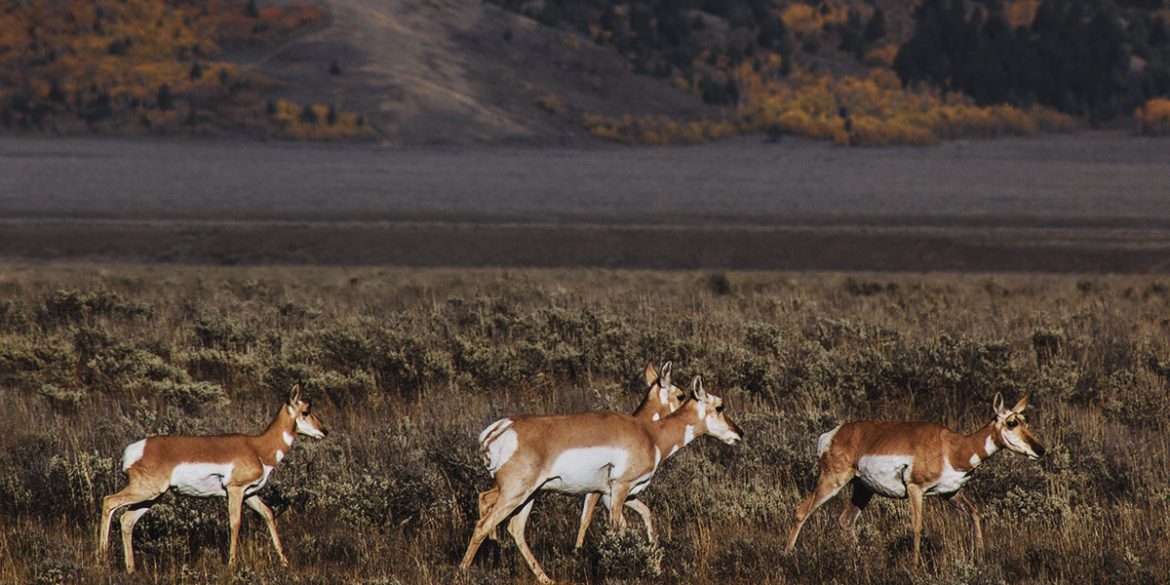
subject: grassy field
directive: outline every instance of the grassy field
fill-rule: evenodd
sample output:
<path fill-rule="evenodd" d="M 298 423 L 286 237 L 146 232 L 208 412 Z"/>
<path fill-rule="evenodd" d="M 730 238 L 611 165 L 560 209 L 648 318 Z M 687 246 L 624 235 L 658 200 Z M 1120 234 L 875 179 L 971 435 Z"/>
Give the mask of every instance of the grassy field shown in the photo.
<path fill-rule="evenodd" d="M 0 435 L 0 584 L 248 583 L 532 583 L 512 543 L 485 546 L 468 575 L 455 570 L 475 520 L 476 493 L 490 484 L 476 453 L 475 436 L 485 425 L 506 414 L 634 409 L 645 360 L 673 359 L 679 381 L 699 373 L 746 435 L 739 447 L 702 439 L 670 460 L 642 496 L 655 513 L 665 558 L 661 574 L 648 574 L 642 561 L 656 553 L 636 530 L 609 536 L 599 516 L 581 553 L 571 551 L 581 501 L 558 495 L 542 496 L 529 523 L 528 540 L 550 576 L 573 583 L 1157 583 L 1170 573 L 1170 448 L 1166 435 L 1170 404 L 1170 282 L 1144 277 L 823 274 L 175 267 L 154 265 L 10 264 L 0 266 L 0 388 L 6 432 Z M 930 419 L 970 432 L 988 422 L 997 391 L 1010 402 L 1030 393 L 1029 425 L 1050 451 L 1039 463 L 1005 452 L 984 465 L 965 489 L 982 506 L 987 552 L 973 556 L 968 518 L 933 498 L 927 501 L 923 569 L 913 568 L 907 504 L 878 497 L 861 518 L 856 543 L 835 525 L 843 501 L 829 502 L 806 526 L 793 556 L 781 551 L 792 509 L 813 484 L 815 437 L 842 421 L 859 418 Z M 120 573 L 120 544 L 94 562 L 99 499 L 126 484 L 117 464 L 125 444 L 155 433 L 260 432 L 295 382 L 301 382 L 332 433 L 324 441 L 299 440 L 261 494 L 277 512 L 291 568 L 280 568 L 259 517 L 245 510 L 240 569 L 227 571 L 227 516 L 225 502 L 165 496 L 136 528 L 138 575 Z"/>

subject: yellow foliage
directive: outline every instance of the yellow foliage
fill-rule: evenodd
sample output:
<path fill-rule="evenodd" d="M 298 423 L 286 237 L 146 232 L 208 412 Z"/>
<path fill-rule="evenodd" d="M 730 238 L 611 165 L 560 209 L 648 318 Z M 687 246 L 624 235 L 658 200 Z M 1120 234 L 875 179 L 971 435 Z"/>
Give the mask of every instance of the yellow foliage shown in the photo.
<path fill-rule="evenodd" d="M 271 43 L 293 32 L 324 23 L 324 14 L 320 8 L 288 4 L 261 9 L 256 17 L 246 15 L 246 0 L 124 0 L 95 2 L 91 0 L 26 0 L 9 6 L 0 22 L 0 108 L 5 108 L 4 124 L 16 127 L 61 132 L 89 131 L 110 132 L 214 132 L 229 128 L 267 133 L 269 121 L 256 89 L 267 84 L 260 76 L 242 73 L 235 65 L 214 62 L 222 47 Z M 344 131 L 332 128 L 310 134 L 331 137 Z M 4 107 L 14 103 L 22 104 L 19 108 Z"/>
<path fill-rule="evenodd" d="M 888 44 L 871 49 L 865 54 L 864 61 L 866 65 L 873 67 L 891 67 L 898 53 L 899 47 L 893 44 Z"/>
<path fill-rule="evenodd" d="M 1005 3 L 1005 15 L 1009 23 L 1014 27 L 1028 27 L 1032 22 L 1040 4 L 1040 0 L 1011 0 Z"/>
<path fill-rule="evenodd" d="M 1153 98 L 1137 109 L 1133 115 L 1138 124 L 1139 132 L 1146 135 L 1163 136 L 1170 135 L 1170 99 L 1162 98 Z"/>
<path fill-rule="evenodd" d="M 845 23 L 848 17 L 849 6 L 839 4 L 832 1 L 823 1 L 817 7 L 802 3 L 792 3 L 783 9 L 780 16 L 787 28 L 795 33 L 813 34 L 818 35 L 827 27 L 832 27 Z M 868 17 L 867 13 L 863 12 L 863 17 Z"/>
<path fill-rule="evenodd" d="M 373 137 L 375 131 L 365 122 L 363 117 L 353 113 L 337 111 L 335 108 L 332 123 L 330 119 L 330 106 L 318 104 L 307 106 L 300 106 L 293 102 L 281 99 L 277 101 L 275 110 L 270 117 L 276 125 L 274 135 L 279 138 L 304 140 L 305 139 L 324 141 L 344 140 Z"/>
<path fill-rule="evenodd" d="M 801 3 L 792 3 L 782 11 L 781 17 L 786 27 L 793 32 L 818 32 L 819 28 L 814 29 L 816 25 L 817 16 L 814 7 Z"/>
<path fill-rule="evenodd" d="M 1067 131 L 1077 127 L 1077 121 L 1072 117 L 1044 108 L 1021 109 L 1009 106 L 978 107 L 962 94 L 941 94 L 935 91 L 904 88 L 895 74 L 886 68 L 873 69 L 865 77 L 816 74 L 798 70 L 785 79 L 764 68 L 754 68 L 748 63 L 731 72 L 741 91 L 740 105 L 729 118 L 679 124 L 660 118 L 609 118 L 587 115 L 581 119 L 592 135 L 629 144 L 691 144 L 738 133 L 769 131 L 830 141 L 839 145 L 860 146 L 927 145 L 946 140 L 968 138 L 988 138 L 1011 135 L 1031 135 L 1041 131 Z"/>
<path fill-rule="evenodd" d="M 567 113 L 568 109 L 559 96 L 550 94 L 541 97 L 536 100 L 536 105 L 546 111 L 555 115 L 563 116 Z"/>

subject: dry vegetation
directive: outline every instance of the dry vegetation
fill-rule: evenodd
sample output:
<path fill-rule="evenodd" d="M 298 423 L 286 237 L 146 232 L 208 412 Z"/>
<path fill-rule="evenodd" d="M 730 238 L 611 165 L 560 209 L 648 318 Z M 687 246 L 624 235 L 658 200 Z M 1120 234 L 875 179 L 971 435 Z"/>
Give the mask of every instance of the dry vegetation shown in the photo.
<path fill-rule="evenodd" d="M 639 560 L 654 554 L 635 529 L 623 537 L 605 536 L 598 521 L 580 555 L 571 551 L 579 499 L 544 496 L 529 527 L 529 541 L 553 577 L 583 583 L 1157 583 L 1170 573 L 1169 487 L 1170 283 L 1143 277 L 731 275 L 588 271 L 448 271 L 8 265 L 0 273 L 0 383 L 7 430 L 0 438 L 0 583 L 74 583 L 530 583 L 532 578 L 509 543 L 498 554 L 486 545 L 468 577 L 453 571 L 472 527 L 476 492 L 489 484 L 473 448 L 476 432 L 502 414 L 634 408 L 640 368 L 647 358 L 673 358 L 681 376 L 702 374 L 747 435 L 738 448 L 703 440 L 670 460 L 644 497 L 657 514 L 666 560 L 662 576 L 642 575 Z M 928 500 L 923 571 L 911 568 L 907 505 L 878 498 L 862 518 L 856 544 L 844 537 L 834 522 L 842 502 L 832 502 L 806 526 L 795 556 L 781 554 L 790 512 L 814 481 L 814 438 L 840 421 L 860 417 L 935 419 L 968 431 L 986 423 L 994 393 L 1033 395 L 1032 426 L 1051 449 L 1040 463 L 1006 453 L 985 464 L 966 488 L 984 510 L 987 557 L 972 556 L 966 517 L 933 499 Z M 224 501 L 166 497 L 138 524 L 140 575 L 128 579 L 117 571 L 119 549 L 93 563 L 98 499 L 125 483 L 116 463 L 125 444 L 152 433 L 203 433 L 262 429 L 292 382 L 302 381 L 333 432 L 324 442 L 300 441 L 262 493 L 279 513 L 291 570 L 279 567 L 258 516 L 244 517 L 242 569 L 225 570 L 227 522 Z"/>
<path fill-rule="evenodd" d="M 157 134 L 217 134 L 226 131 L 291 138 L 335 139 L 368 137 L 374 132 L 356 115 L 337 112 L 335 107 L 319 105 L 265 104 L 265 96 L 273 90 L 273 82 L 230 63 L 217 61 L 225 50 L 273 45 L 299 33 L 324 26 L 327 15 L 317 6 L 290 4 L 263 7 L 254 0 L 214 0 L 206 3 L 171 0 L 65 1 L 5 2 L 0 27 L 0 129 L 56 133 Z M 296 109 L 292 122 L 284 110 Z M 316 109 L 333 115 L 314 116 Z"/>

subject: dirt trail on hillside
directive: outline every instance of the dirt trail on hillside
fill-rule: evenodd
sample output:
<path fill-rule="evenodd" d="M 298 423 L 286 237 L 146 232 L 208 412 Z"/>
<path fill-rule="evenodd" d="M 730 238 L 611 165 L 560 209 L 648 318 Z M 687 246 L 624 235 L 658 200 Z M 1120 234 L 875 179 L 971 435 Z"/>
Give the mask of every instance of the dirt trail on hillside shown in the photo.
<path fill-rule="evenodd" d="M 705 109 L 698 99 L 652 77 L 631 74 L 617 54 L 572 33 L 553 30 L 479 0 L 329 0 L 326 4 L 333 18 L 329 27 L 285 45 L 255 66 L 263 73 L 283 82 L 282 94 L 299 101 L 335 103 L 368 116 L 391 144 L 416 144 L 498 142 L 572 142 L 581 138 L 579 124 L 539 108 L 535 102 L 543 96 L 556 95 L 570 110 L 611 114 L 657 113 L 670 116 L 696 116 Z M 333 60 L 340 66 L 341 74 L 329 73 Z"/>

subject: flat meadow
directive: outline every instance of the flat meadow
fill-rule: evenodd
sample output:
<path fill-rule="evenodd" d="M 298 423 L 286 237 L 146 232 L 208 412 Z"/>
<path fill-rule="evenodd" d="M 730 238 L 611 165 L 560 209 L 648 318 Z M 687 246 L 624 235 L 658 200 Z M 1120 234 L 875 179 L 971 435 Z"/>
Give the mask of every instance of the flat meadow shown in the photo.
<path fill-rule="evenodd" d="M 1148 276 L 1055 276 L 1020 274 L 874 274 L 246 267 L 63 263 L 0 264 L 0 391 L 5 431 L 0 434 L 0 584 L 526 584 L 535 582 L 510 540 L 485 544 L 470 572 L 456 570 L 476 517 L 476 494 L 491 485 L 474 440 L 483 427 L 504 415 L 631 409 L 642 399 L 645 361 L 673 360 L 676 383 L 699 374 L 746 435 L 737 447 L 702 438 L 670 459 L 640 497 L 654 512 L 661 542 L 649 546 L 633 513 L 626 534 L 610 534 L 599 512 L 581 552 L 572 550 L 582 500 L 552 493 L 538 498 L 527 539 L 546 571 L 560 582 L 596 584 L 1165 583 L 1170 569 L 1170 279 Z M 969 517 L 936 498 L 927 498 L 922 568 L 913 567 L 909 508 L 904 501 L 874 498 L 851 539 L 836 525 L 847 491 L 812 516 L 791 556 L 782 550 L 793 510 L 814 484 L 817 435 L 853 418 L 934 420 L 968 433 L 990 422 L 997 392 L 1009 402 L 1030 394 L 1029 426 L 1049 451 L 1039 462 L 1006 451 L 982 465 L 964 489 L 981 507 L 987 551 L 974 555 Z M 165 496 L 138 524 L 135 537 L 139 573 L 124 575 L 115 524 L 110 554 L 95 561 L 99 501 L 127 483 L 119 467 L 123 447 L 152 434 L 260 433 L 296 382 L 332 432 L 321 442 L 301 437 L 260 494 L 276 512 L 290 568 L 280 566 L 260 517 L 245 509 L 238 569 L 226 568 L 228 524 L 225 500 Z"/>

